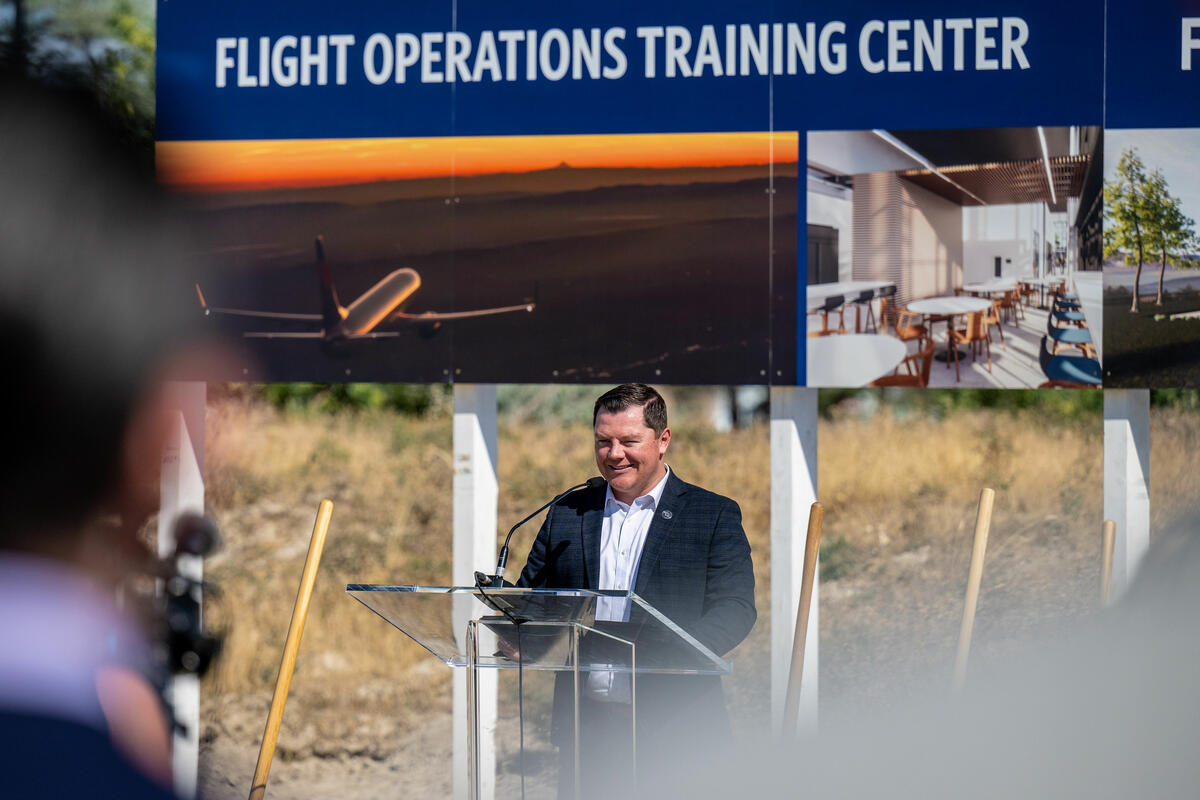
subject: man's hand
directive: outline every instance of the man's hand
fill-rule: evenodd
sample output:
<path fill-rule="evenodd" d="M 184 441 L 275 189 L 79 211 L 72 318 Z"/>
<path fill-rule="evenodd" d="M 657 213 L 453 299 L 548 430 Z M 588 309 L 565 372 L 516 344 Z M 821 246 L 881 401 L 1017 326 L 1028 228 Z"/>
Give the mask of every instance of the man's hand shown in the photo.
<path fill-rule="evenodd" d="M 498 650 L 500 655 L 514 661 L 520 661 L 520 651 L 511 643 L 506 639 L 502 637 L 498 637 Z"/>

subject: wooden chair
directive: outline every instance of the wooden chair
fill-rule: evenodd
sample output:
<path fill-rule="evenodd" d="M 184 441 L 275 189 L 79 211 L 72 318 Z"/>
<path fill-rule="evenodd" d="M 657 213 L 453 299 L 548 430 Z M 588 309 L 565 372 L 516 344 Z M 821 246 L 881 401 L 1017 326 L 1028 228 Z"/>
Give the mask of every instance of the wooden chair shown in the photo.
<path fill-rule="evenodd" d="M 880 300 L 881 306 L 880 317 L 881 333 L 891 333 L 902 341 L 907 342 L 915 340 L 922 343 L 926 338 L 930 338 L 928 328 L 920 322 L 922 315 L 903 309 L 899 309 L 892 298 L 883 296 Z"/>
<path fill-rule="evenodd" d="M 989 374 L 992 370 L 990 353 L 990 340 L 987 327 L 987 317 L 985 311 L 968 313 L 966 326 L 963 330 L 951 328 L 948 333 L 950 356 L 955 361 L 956 381 L 960 381 L 960 370 L 957 352 L 957 344 L 970 344 L 972 348 L 972 361 L 976 359 L 978 346 L 981 342 L 985 344 L 987 352 Z"/>
<path fill-rule="evenodd" d="M 1002 301 L 997 297 L 984 312 L 989 339 L 992 326 L 999 332 L 1002 348 L 1006 350 L 1003 329 L 1001 325 L 1001 317 Z"/>
<path fill-rule="evenodd" d="M 1084 328 L 1088 327 L 1086 318 L 1082 311 L 1076 310 L 1067 310 L 1055 305 L 1049 313 L 1049 316 L 1058 321 L 1072 324 L 1078 327 Z"/>
<path fill-rule="evenodd" d="M 873 307 L 875 295 L 874 289 L 861 292 L 851 303 L 855 306 L 855 332 L 874 332 L 877 328 Z M 862 315 L 864 306 L 866 310 L 866 323 L 862 324 Z"/>
<path fill-rule="evenodd" d="M 1054 306 L 1077 310 L 1082 306 L 1078 298 L 1061 291 L 1057 290 L 1050 295 Z"/>
<path fill-rule="evenodd" d="M 846 334 L 844 322 L 844 295 L 836 295 L 825 298 L 822 308 L 809 312 L 809 316 L 819 314 L 822 319 L 822 329 L 818 332 L 813 332 L 819 335 L 827 335 L 833 332 Z M 839 318 L 837 329 L 831 329 L 829 325 L 829 318 L 832 313 L 837 313 Z"/>
<path fill-rule="evenodd" d="M 1000 301 L 1000 308 L 1002 312 L 1007 312 L 1014 324 L 1021 318 L 1025 316 L 1021 302 L 1020 291 L 1015 289 L 1005 292 Z"/>
<path fill-rule="evenodd" d="M 889 298 L 894 300 L 894 298 L 897 293 L 897 286 L 894 284 L 888 284 L 878 289 L 876 295 L 880 298 Z"/>
<path fill-rule="evenodd" d="M 1062 327 L 1054 325 L 1053 316 L 1047 314 L 1047 336 L 1052 340 L 1051 355 L 1057 356 L 1059 345 L 1078 348 L 1085 357 L 1094 357 L 1092 350 L 1092 337 L 1089 329 L 1072 326 Z"/>
<path fill-rule="evenodd" d="M 1102 388 L 1102 369 L 1099 361 L 1088 357 L 1054 355 L 1048 347 L 1048 336 L 1043 336 L 1040 347 L 1039 356 L 1040 365 L 1048 380 L 1039 386 L 1038 389 L 1053 388 Z"/>
<path fill-rule="evenodd" d="M 913 387 L 924 388 L 928 386 L 930 373 L 935 347 L 934 341 L 930 340 L 925 348 L 919 352 L 907 355 L 901 365 L 907 369 L 907 374 L 901 374 L 899 366 L 894 374 L 876 379 L 870 384 L 875 387 Z"/>
<path fill-rule="evenodd" d="M 1031 284 L 1022 281 L 1019 285 L 1019 296 L 1024 306 L 1028 307 L 1031 303 L 1031 298 L 1038 295 L 1038 289 Z"/>

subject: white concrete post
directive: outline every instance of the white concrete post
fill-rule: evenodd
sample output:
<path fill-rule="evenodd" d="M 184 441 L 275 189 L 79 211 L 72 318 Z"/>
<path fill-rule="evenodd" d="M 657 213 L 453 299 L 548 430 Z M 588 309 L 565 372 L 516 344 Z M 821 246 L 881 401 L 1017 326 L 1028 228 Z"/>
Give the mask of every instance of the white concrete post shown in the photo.
<path fill-rule="evenodd" d="M 453 451 L 453 555 L 452 580 L 455 585 L 474 585 L 474 570 L 493 573 L 497 554 L 497 426 L 496 387 L 492 385 L 455 384 L 454 389 Z M 479 676 L 477 696 L 479 707 L 480 789 L 479 800 L 492 800 L 495 787 L 495 734 L 498 700 L 496 670 L 483 670 Z M 453 689 L 453 795 L 456 800 L 468 800 L 467 670 L 455 670 Z M 454 631 L 461 647 L 465 647 L 466 626 L 471 611 L 470 598 L 462 598 L 465 602 L 455 605 Z"/>
<path fill-rule="evenodd" d="M 818 389 L 803 387 L 772 387 L 770 391 L 771 497 L 771 699 L 773 728 L 778 732 L 782 729 L 784 707 L 801 586 L 808 517 L 811 504 L 817 499 L 817 443 Z M 816 729 L 818 706 L 819 579 L 814 585 L 808 625 L 798 723 L 799 730 L 811 731 Z"/>
<path fill-rule="evenodd" d="M 1104 389 L 1104 519 L 1112 519 L 1117 524 L 1113 564 L 1112 598 L 1117 600 L 1127 587 L 1148 547 L 1149 539 L 1149 389 Z"/>
<path fill-rule="evenodd" d="M 163 455 L 160 476 L 160 508 L 157 533 L 158 552 L 162 558 L 175 551 L 174 526 L 180 514 L 188 512 L 204 513 L 203 467 L 205 434 L 206 386 L 205 382 L 172 382 L 167 385 L 167 407 L 177 410 Z M 172 678 L 167 687 L 167 697 L 176 719 L 183 727 L 174 732 L 172 757 L 175 792 L 184 799 L 195 797 L 198 777 L 200 706 L 199 680 L 193 675 L 183 675 Z M 203 574 L 203 561 L 199 556 L 180 559 L 180 570 L 187 577 L 200 582 Z"/>

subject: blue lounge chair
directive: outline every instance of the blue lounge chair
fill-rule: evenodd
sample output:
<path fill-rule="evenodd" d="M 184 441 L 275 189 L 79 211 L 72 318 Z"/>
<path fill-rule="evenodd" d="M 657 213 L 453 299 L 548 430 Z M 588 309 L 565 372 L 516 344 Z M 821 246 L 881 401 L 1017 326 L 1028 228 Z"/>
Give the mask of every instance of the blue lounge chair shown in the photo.
<path fill-rule="evenodd" d="M 1077 356 L 1055 356 L 1047 348 L 1049 336 L 1043 336 L 1039 356 L 1042 369 L 1048 380 L 1038 388 L 1099 388 L 1102 384 L 1102 370 L 1099 360 Z"/>
<path fill-rule="evenodd" d="M 1090 355 L 1092 337 L 1089 329 L 1074 327 L 1059 327 L 1054 325 L 1052 319 L 1048 314 L 1047 319 L 1047 334 L 1054 341 L 1052 355 L 1057 355 L 1057 349 L 1059 345 L 1078 348 L 1086 355 Z"/>

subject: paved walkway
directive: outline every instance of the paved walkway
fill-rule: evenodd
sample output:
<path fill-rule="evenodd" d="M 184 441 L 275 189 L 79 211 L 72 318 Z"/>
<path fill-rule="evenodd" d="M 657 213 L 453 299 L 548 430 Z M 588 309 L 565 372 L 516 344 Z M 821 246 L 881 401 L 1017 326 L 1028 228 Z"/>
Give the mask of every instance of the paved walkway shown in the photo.
<path fill-rule="evenodd" d="M 991 331 L 992 373 L 988 372 L 986 350 L 982 345 L 978 359 L 972 362 L 969 348 L 959 348 L 967 353 L 960 363 L 961 381 L 956 382 L 953 361 L 948 366 L 935 359 L 931 369 L 930 386 L 938 388 L 1036 388 L 1046 380 L 1039 363 L 1038 350 L 1046 330 L 1047 312 L 1033 307 L 1026 307 L 1025 318 L 1015 323 L 1003 322 L 1004 346 L 1000 344 L 998 332 Z M 939 353 L 945 348 L 944 324 L 934 325 L 935 339 Z M 911 351 L 916 345 L 910 344 Z"/>

